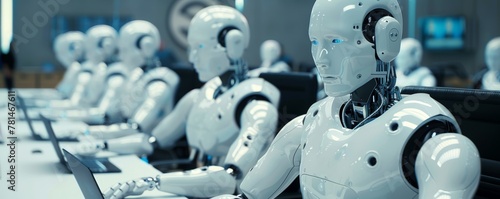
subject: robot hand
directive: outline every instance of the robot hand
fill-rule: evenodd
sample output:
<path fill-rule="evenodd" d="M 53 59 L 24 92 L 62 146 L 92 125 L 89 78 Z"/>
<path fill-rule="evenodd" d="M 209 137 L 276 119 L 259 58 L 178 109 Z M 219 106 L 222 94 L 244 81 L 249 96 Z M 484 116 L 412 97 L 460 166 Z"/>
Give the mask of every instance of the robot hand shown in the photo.
<path fill-rule="evenodd" d="M 151 177 L 147 177 L 145 178 L 132 180 L 125 183 L 118 183 L 110 188 L 106 191 L 105 191 L 103 195 L 105 199 L 114 199 L 123 198 L 127 196 L 136 195 L 141 195 L 144 191 L 149 190 L 153 190 L 155 186 L 156 188 L 157 183 L 156 179 Z"/>
<path fill-rule="evenodd" d="M 104 141 L 92 139 L 93 138 L 88 138 L 86 139 L 81 139 L 79 144 L 75 147 L 75 152 L 78 154 L 86 156 L 91 156 L 96 154 L 97 153 L 106 149 L 106 145 Z"/>

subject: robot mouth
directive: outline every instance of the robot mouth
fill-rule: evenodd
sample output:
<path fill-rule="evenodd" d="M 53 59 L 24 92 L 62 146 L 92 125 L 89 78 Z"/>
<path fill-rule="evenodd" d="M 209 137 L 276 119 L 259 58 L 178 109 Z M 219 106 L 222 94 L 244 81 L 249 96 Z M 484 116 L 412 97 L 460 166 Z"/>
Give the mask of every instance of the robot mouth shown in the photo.
<path fill-rule="evenodd" d="M 329 75 L 324 75 L 323 77 L 322 75 L 323 82 L 326 83 L 331 84 L 340 83 L 340 79 L 338 77 Z"/>

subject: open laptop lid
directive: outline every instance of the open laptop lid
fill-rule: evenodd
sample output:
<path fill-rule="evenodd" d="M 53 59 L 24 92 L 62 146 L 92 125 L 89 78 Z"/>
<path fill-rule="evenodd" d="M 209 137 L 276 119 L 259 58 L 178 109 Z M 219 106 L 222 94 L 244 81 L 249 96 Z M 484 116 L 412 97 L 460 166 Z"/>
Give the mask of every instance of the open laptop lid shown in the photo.
<path fill-rule="evenodd" d="M 34 130 L 33 124 L 31 119 L 28 113 L 26 105 L 23 98 L 22 97 L 18 95 L 17 98 L 19 100 L 19 104 L 27 122 L 29 128 L 33 137 L 35 137 L 39 136 Z"/>
<path fill-rule="evenodd" d="M 61 149 L 59 145 L 59 143 L 55 134 L 52 127 L 51 122 L 50 120 L 46 118 L 41 114 L 40 113 L 40 117 L 44 125 L 49 136 L 51 142 L 54 147 L 54 148 L 59 159 L 61 164 L 66 165 L 67 162 L 66 162 L 64 157 L 61 151 Z"/>
<path fill-rule="evenodd" d="M 64 154 L 68 160 L 68 164 L 71 169 L 74 176 L 85 198 L 100 199 L 104 199 L 104 198 L 95 179 L 91 170 L 87 167 L 75 156 L 64 149 L 63 150 Z"/>

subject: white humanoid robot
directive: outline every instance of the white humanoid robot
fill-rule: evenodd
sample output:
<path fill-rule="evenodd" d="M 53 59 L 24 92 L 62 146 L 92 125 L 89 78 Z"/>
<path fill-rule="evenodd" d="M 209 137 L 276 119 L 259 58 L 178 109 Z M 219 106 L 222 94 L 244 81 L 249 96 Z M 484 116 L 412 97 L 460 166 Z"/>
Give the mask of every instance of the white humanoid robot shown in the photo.
<path fill-rule="evenodd" d="M 485 59 L 488 70 L 484 75 L 481 81 L 481 88 L 487 90 L 500 90 L 500 36 L 489 41 L 486 46 L 485 51 Z"/>
<path fill-rule="evenodd" d="M 188 37 L 190 48 L 189 60 L 193 63 L 201 81 L 207 82 L 202 88 L 193 90 L 186 94 L 177 104 L 173 111 L 162 120 L 149 137 L 145 137 L 143 144 L 138 143 L 134 145 L 132 139 L 121 143 L 109 139 L 104 146 L 109 150 L 119 152 L 151 152 L 143 149 L 156 147 L 165 148 L 173 146 L 178 139 L 186 133 L 189 146 L 215 159 L 221 158 L 220 166 L 208 166 L 184 172 L 165 173 L 157 176 L 134 180 L 122 184 L 118 184 L 105 192 L 105 198 L 120 198 L 129 195 L 136 195 L 155 188 L 162 191 L 190 197 L 210 197 L 222 194 L 230 194 L 235 192 L 239 181 L 257 161 L 260 156 L 264 153 L 273 137 L 277 126 L 278 114 L 276 109 L 279 99 L 279 91 L 275 87 L 261 78 L 247 78 L 246 66 L 242 58 L 243 53 L 249 42 L 249 28 L 246 18 L 239 12 L 233 8 L 219 5 L 205 8 L 199 11 L 192 20 L 189 28 Z"/>
<path fill-rule="evenodd" d="M 88 107 L 95 106 L 103 92 L 106 72 L 107 65 L 106 61 L 112 58 L 116 52 L 116 39 L 117 33 L 112 27 L 105 25 L 98 25 L 92 27 L 87 31 L 84 44 L 86 61 L 81 64 L 81 68 L 78 73 L 76 78 L 78 83 L 75 86 L 71 95 L 68 99 L 58 100 L 38 100 L 33 102 L 34 106 L 44 108 L 50 108 L 51 110 L 46 111 L 49 117 L 54 108 L 63 109 L 69 109 L 77 107 Z M 39 110 L 36 110 L 33 117 L 38 117 Z"/>
<path fill-rule="evenodd" d="M 116 121 L 116 119 L 126 119 L 128 123 L 118 123 L 110 125 L 97 125 L 89 126 L 83 133 L 99 139 L 109 139 L 142 132 L 151 132 L 160 120 L 173 109 L 175 93 L 180 80 L 177 74 L 171 70 L 165 67 L 160 67 L 155 54 L 159 48 L 161 43 L 159 31 L 154 25 L 149 22 L 141 20 L 135 20 L 126 24 L 120 29 L 119 40 L 119 56 L 121 61 L 115 63 L 110 66 L 107 72 L 107 88 L 96 110 L 101 114 L 87 114 L 87 117 L 96 117 L 104 115 L 110 120 Z"/>
<path fill-rule="evenodd" d="M 80 62 L 83 61 L 85 49 L 84 48 L 85 34 L 79 31 L 72 31 L 59 35 L 55 40 L 54 45 L 54 49 L 56 57 L 59 61 L 66 69 L 66 71 L 60 83 L 55 87 L 65 98 L 70 97 L 76 85 L 78 84 L 77 79 L 78 74 L 81 69 L 81 65 Z"/>
<path fill-rule="evenodd" d="M 436 86 L 436 80 L 431 71 L 426 67 L 420 65 L 421 60 L 423 52 L 422 47 L 419 41 L 413 38 L 406 38 L 401 40 L 401 44 L 400 51 L 394 61 L 396 69 L 396 73 L 397 77 L 396 86 L 401 88 L 407 86 L 423 86 L 432 87 Z"/>
<path fill-rule="evenodd" d="M 396 79 L 394 68 L 390 63 L 399 52 L 402 29 L 402 15 L 397 0 L 362 0 L 358 1 L 342 0 L 315 0 L 310 19 L 309 34 L 312 45 L 312 56 L 323 80 L 328 97 L 312 105 L 308 113 L 293 120 L 281 130 L 266 153 L 246 176 L 240 186 L 243 193 L 242 198 L 275 198 L 299 175 L 302 195 L 304 199 L 335 198 L 472 198 L 479 184 L 480 172 L 480 158 L 475 145 L 467 138 L 461 134 L 460 128 L 453 116 L 446 108 L 426 94 L 415 94 L 401 98 L 398 89 L 394 86 Z M 217 198 L 235 198 L 235 196 L 224 195 Z"/>
<path fill-rule="evenodd" d="M 35 99 L 54 100 L 64 99 L 70 97 L 76 84 L 78 83 L 76 77 L 81 67 L 80 63 L 84 57 L 84 44 L 85 34 L 79 31 L 71 31 L 64 33 L 57 36 L 54 42 L 54 52 L 57 59 L 66 69 L 66 71 L 61 82 L 57 85 L 56 89 L 36 89 L 31 92 L 22 90 L 20 95 L 25 99 L 25 103 L 32 104 L 30 101 Z"/>
<path fill-rule="evenodd" d="M 280 61 L 279 58 L 281 54 L 281 46 L 277 41 L 273 40 L 266 40 L 261 44 L 260 51 L 260 55 L 262 63 L 259 68 L 254 69 L 248 72 L 248 76 L 253 77 L 258 77 L 262 73 L 269 73 L 290 72 L 290 66 L 286 63 L 284 61 Z"/>

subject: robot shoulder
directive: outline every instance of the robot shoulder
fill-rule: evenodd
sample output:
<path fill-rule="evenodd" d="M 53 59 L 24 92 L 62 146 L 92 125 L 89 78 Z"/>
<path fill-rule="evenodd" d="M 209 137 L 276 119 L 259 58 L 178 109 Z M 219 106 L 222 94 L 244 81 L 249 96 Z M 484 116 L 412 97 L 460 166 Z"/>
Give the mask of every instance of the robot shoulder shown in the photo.
<path fill-rule="evenodd" d="M 277 108 L 279 103 L 280 97 L 280 92 L 275 86 L 261 78 L 250 78 L 240 83 L 235 89 L 235 100 L 242 102 L 249 98 L 260 98 L 263 100 L 267 101 L 272 104 Z"/>
<path fill-rule="evenodd" d="M 416 120 L 414 121 L 409 121 L 415 124 L 419 124 L 415 130 L 416 131 L 422 127 L 429 126 L 428 124 L 434 121 L 438 121 L 445 125 L 449 129 L 461 134 L 460 128 L 455 118 L 451 112 L 447 108 L 437 101 L 432 98 L 427 94 L 419 93 L 420 94 L 415 94 L 404 97 L 398 104 L 400 104 L 403 106 L 395 106 L 392 108 L 397 108 L 396 114 L 409 116 L 404 120 Z M 408 119 L 411 117 L 412 119 Z"/>
<path fill-rule="evenodd" d="M 120 75 L 126 77 L 128 76 L 128 72 L 127 68 L 123 65 L 124 64 L 120 62 L 116 62 L 112 64 L 111 64 L 108 68 L 106 72 L 106 77 L 108 77 L 108 78 L 114 75 Z"/>
<path fill-rule="evenodd" d="M 179 77 L 176 73 L 169 69 L 165 67 L 159 67 L 148 71 L 141 79 L 141 83 L 142 83 L 144 87 L 148 84 L 153 81 L 160 81 L 164 82 L 168 85 L 172 86 L 173 87 L 177 87 L 180 81 Z"/>

